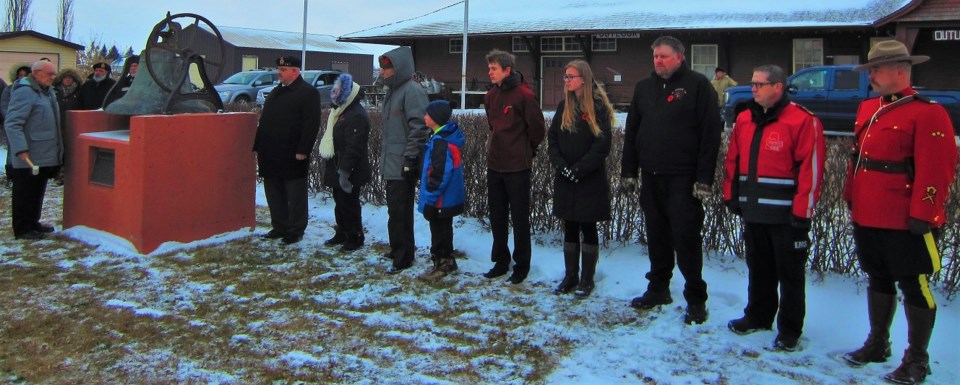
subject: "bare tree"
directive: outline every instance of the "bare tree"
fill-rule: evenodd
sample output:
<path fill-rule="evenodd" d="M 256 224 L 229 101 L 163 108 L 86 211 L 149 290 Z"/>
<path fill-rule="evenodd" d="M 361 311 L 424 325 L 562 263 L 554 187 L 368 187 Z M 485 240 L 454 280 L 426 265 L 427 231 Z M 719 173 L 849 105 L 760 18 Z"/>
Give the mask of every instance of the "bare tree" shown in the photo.
<path fill-rule="evenodd" d="M 73 14 L 74 8 L 74 0 L 60 0 L 58 11 L 57 27 L 58 29 L 58 38 L 65 40 L 69 40 L 73 28 L 74 18 Z"/>
<path fill-rule="evenodd" d="M 4 30 L 8 32 L 13 32 L 27 30 L 32 28 L 32 19 L 29 14 L 31 4 L 33 0 L 7 0 L 6 3 L 7 14 L 4 25 Z"/>

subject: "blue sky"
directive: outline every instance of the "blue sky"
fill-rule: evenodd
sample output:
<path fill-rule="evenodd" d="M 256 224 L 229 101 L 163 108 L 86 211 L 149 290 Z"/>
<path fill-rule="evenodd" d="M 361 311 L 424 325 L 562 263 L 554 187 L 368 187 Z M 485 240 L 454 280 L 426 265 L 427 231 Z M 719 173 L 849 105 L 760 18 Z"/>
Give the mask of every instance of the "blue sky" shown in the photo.
<path fill-rule="evenodd" d="M 104 0 L 75 0 L 74 25 L 70 41 L 85 45 L 94 39 L 108 45 L 117 45 L 121 52 L 131 45 L 138 52 L 143 49 L 152 27 L 165 17 L 166 13 L 195 13 L 205 17 L 217 26 L 229 26 L 295 32 L 302 32 L 304 0 L 259 1 L 247 0 L 208 0 L 202 1 L 190 0 L 130 1 Z M 407 0 L 401 1 L 369 0 L 332 1 L 328 0 L 308 0 L 307 32 L 338 36 L 425 14 L 458 1 L 456 0 Z M 60 0 L 33 0 L 31 11 L 34 30 L 52 36 L 57 36 L 57 11 Z M 371 47 L 372 52 L 382 51 L 382 48 Z"/>

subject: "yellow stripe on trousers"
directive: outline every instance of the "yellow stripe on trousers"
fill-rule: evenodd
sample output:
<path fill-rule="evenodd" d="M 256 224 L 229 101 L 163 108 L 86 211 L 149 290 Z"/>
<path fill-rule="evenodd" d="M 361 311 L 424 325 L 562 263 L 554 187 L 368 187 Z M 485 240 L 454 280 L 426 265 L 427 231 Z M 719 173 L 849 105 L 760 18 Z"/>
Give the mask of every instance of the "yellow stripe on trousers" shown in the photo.
<path fill-rule="evenodd" d="M 941 259 L 932 234 L 931 232 L 928 232 L 923 235 L 927 250 L 930 256 L 933 268 L 933 273 L 938 272 L 941 268 Z M 927 275 L 921 274 L 919 277 L 919 283 L 922 294 L 926 301 L 929 309 L 936 309 L 936 304 L 929 286 Z"/>

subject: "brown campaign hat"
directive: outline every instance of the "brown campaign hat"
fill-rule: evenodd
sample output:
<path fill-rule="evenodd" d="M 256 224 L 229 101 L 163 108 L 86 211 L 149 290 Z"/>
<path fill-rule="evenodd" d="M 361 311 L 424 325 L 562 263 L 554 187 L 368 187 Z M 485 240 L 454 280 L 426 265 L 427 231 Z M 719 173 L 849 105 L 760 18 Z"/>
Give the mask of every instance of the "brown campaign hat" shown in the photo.
<path fill-rule="evenodd" d="M 912 64 L 919 64 L 928 61 L 931 57 L 923 55 L 911 55 L 904 44 L 896 40 L 885 40 L 875 45 L 868 53 L 868 62 L 854 68 L 854 71 L 863 71 L 867 70 L 871 67 L 881 64 L 897 62 L 904 62 L 908 61 Z"/>

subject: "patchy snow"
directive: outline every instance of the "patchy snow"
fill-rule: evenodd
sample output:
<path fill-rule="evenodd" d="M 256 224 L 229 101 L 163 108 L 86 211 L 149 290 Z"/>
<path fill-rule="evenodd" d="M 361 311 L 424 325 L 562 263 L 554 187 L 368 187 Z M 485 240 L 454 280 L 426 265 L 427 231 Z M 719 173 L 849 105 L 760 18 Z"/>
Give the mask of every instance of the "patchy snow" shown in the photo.
<path fill-rule="evenodd" d="M 346 256 L 321 245 L 332 234 L 333 204 L 327 193 L 312 197 L 310 225 L 302 242 L 286 247 L 256 238 L 268 229 L 244 230 L 185 244 L 165 244 L 165 254 L 140 255 L 126 242 L 113 235 L 79 226 L 60 233 L 95 247 L 80 258 L 66 257 L 64 250 L 45 251 L 40 260 L 27 257 L 28 252 L 51 242 L 8 242 L 0 251 L 0 279 L 14 269 L 28 269 L 47 260 L 65 277 L 64 290 L 34 300 L 48 308 L 69 309 L 58 301 L 80 295 L 102 301 L 103 311 L 130 315 L 149 324 L 199 336 L 217 335 L 223 345 L 213 350 L 215 357 L 192 356 L 178 350 L 135 342 L 114 346 L 123 352 L 115 363 L 96 369 L 103 373 L 134 373 L 146 383 L 161 382 L 228 384 L 249 383 L 250 366 L 224 366 L 235 359 L 229 351 L 264 357 L 259 363 L 287 379 L 335 371 L 343 383 L 463 384 L 457 373 L 476 374 L 478 384 L 521 384 L 534 373 L 547 384 L 844 384 L 879 383 L 881 376 L 895 368 L 906 346 L 906 324 L 900 308 L 891 331 L 894 355 L 888 362 L 854 370 L 831 356 L 860 346 L 868 331 L 864 279 L 808 274 L 806 323 L 800 351 L 793 353 L 768 352 L 776 330 L 738 336 L 726 329 L 727 320 L 741 317 L 746 298 L 747 276 L 744 261 L 729 255 L 709 255 L 704 264 L 704 276 L 709 285 L 709 319 L 704 325 L 683 325 L 683 278 L 677 271 L 670 287 L 675 303 L 646 313 L 627 307 L 631 298 L 644 292 L 649 263 L 643 246 L 613 243 L 602 248 L 595 293 L 583 301 L 550 293 L 564 273 L 559 234 L 539 234 L 533 248 L 533 265 L 527 281 L 517 286 L 479 276 L 489 268 L 490 233 L 478 219 L 457 218 L 454 245 L 466 256 L 458 261 L 460 273 L 433 285 L 412 278 L 427 270 L 425 259 L 418 257 L 415 267 L 396 276 L 381 274 L 389 265 L 370 244 L 386 242 L 386 207 L 363 206 L 368 247 Z M 930 348 L 932 371 L 925 384 L 960 384 L 960 307 L 935 290 L 939 313 Z M 263 254 L 241 266 L 225 265 L 188 274 L 174 268 L 201 263 L 192 251 L 244 242 L 260 245 Z M 305 268 L 317 269 L 292 289 L 280 292 L 252 287 L 243 282 L 226 284 L 218 277 L 236 272 L 242 276 L 260 271 L 282 279 Z M 347 347 L 325 345 L 324 334 L 369 333 Z M 414 233 L 423 255 L 430 239 L 428 222 L 417 215 Z M 81 278 L 94 275 L 114 277 L 113 287 Z M 59 362 L 65 369 L 88 365 L 77 356 Z M 315 285 L 344 282 L 340 290 L 317 291 Z M 217 309 L 243 308 L 243 319 Z M 46 204 L 60 207 L 54 190 Z M 257 203 L 265 204 L 262 187 L 257 187 Z M 291 328 L 298 323 L 309 325 L 307 333 Z M 28 317 L 19 310 L 13 310 L 9 317 Z M 120 331 L 109 330 L 108 336 L 119 338 Z M 370 277 L 357 284 L 357 277 Z"/>

